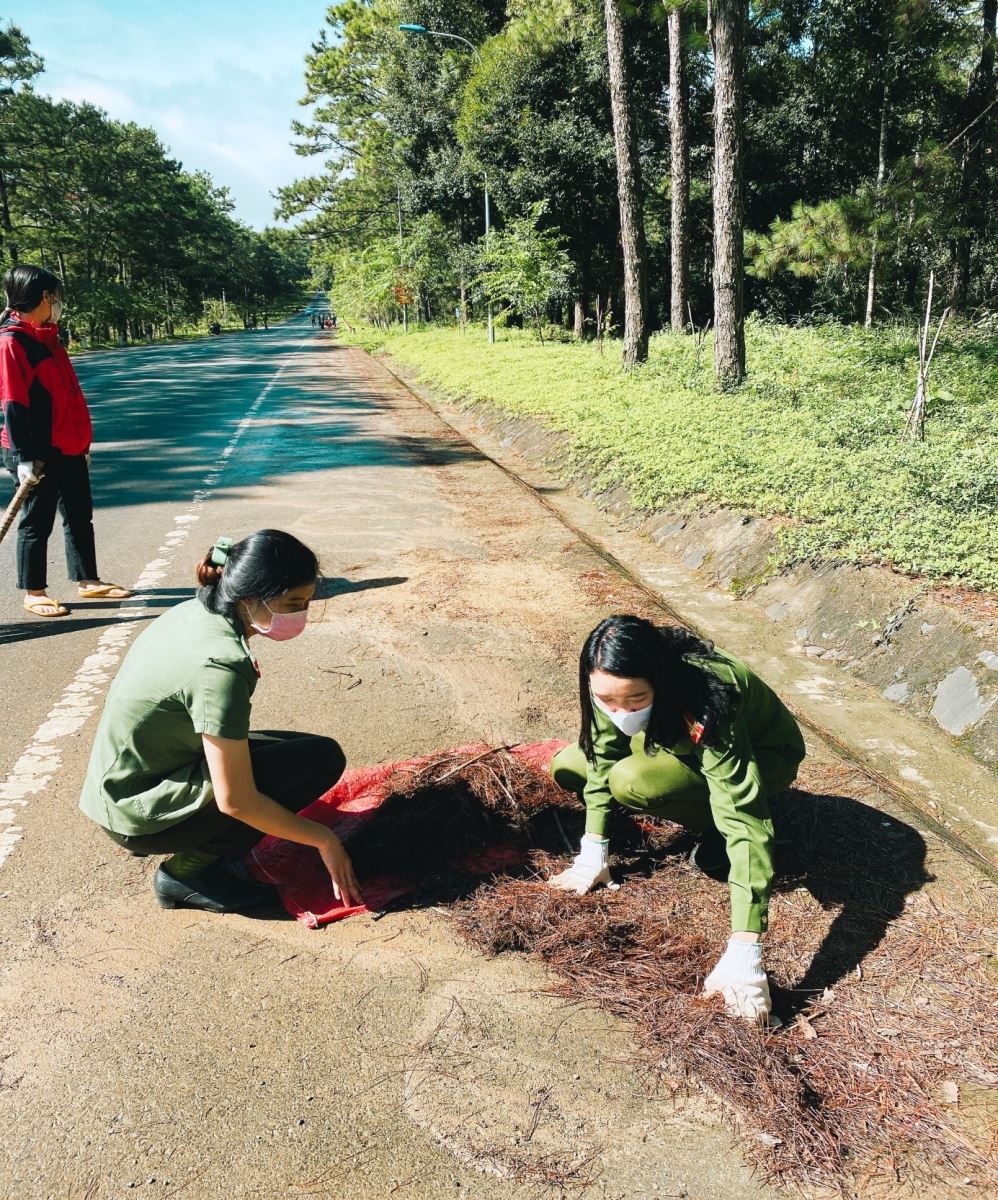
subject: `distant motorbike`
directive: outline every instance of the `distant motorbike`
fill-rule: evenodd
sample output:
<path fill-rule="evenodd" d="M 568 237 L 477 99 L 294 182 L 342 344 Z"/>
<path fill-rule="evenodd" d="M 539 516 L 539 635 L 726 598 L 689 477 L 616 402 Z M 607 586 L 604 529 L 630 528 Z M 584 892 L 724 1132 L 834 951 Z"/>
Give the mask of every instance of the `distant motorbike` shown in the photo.
<path fill-rule="evenodd" d="M 222 330 L 220 323 L 216 321 L 213 321 L 209 324 L 208 329 L 209 335 L 213 336 L 217 336 L 221 334 Z"/>

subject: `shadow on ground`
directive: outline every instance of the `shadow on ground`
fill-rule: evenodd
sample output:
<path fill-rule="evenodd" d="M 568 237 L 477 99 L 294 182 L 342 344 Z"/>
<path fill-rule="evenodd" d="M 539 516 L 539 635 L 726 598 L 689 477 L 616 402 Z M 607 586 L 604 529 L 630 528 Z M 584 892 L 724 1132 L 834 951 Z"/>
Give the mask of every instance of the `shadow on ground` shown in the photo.
<path fill-rule="evenodd" d="M 317 583 L 314 600 L 325 600 L 358 592 L 395 586 L 408 582 L 408 577 L 398 576 L 392 576 L 358 580 L 354 581 L 343 577 L 322 577 Z"/>
<path fill-rule="evenodd" d="M 835 913 L 811 961 L 800 963 L 800 976 L 787 988 L 772 986 L 774 1009 L 785 1021 L 854 972 L 881 943 L 891 923 L 904 912 L 906 898 L 933 880 L 926 868 L 926 842 L 916 828 L 855 798 L 841 794 L 792 788 L 774 797 L 770 803 L 776 835 L 774 897 L 806 889 L 825 913 Z M 692 836 L 663 821 L 659 835 L 650 821 L 638 824 L 622 816 L 622 841 L 640 852 L 621 874 L 649 874 L 659 864 L 676 855 L 687 855 L 696 843 Z M 704 878 L 704 887 L 722 888 L 726 886 Z"/>
<path fill-rule="evenodd" d="M 68 634 L 82 630 L 102 628 L 128 621 L 144 623 L 160 615 L 159 611 L 191 598 L 193 591 L 180 589 L 148 589 L 139 593 L 144 603 L 141 607 L 128 605 L 128 601 L 65 601 L 71 611 L 70 616 L 62 618 L 37 618 L 14 622 L 0 623 L 0 645 L 44 639 L 51 636 Z M 89 613 L 96 610 L 103 610 L 99 616 L 92 617 L 75 614 Z M 127 617 L 117 615 L 123 611 L 130 613 Z"/>
<path fill-rule="evenodd" d="M 308 366 L 291 356 L 301 337 L 285 333 L 265 341 L 244 341 L 228 346 L 198 344 L 178 348 L 175 356 L 159 354 L 87 360 L 81 378 L 93 412 L 96 442 L 90 470 L 95 501 L 98 509 L 189 499 L 205 482 L 256 397 L 273 382 L 273 389 L 252 423 L 252 452 L 238 451 L 226 460 L 213 493 L 220 498 L 242 489 L 285 480 L 288 474 L 370 466 L 436 466 L 483 459 L 479 452 L 459 438 L 374 434 L 367 419 L 394 406 L 376 384 L 337 370 L 336 360 L 349 352 L 335 342 L 324 343 L 322 358 Z M 285 361 L 295 365 L 294 373 L 274 383 L 276 367 Z"/>
<path fill-rule="evenodd" d="M 891 922 L 902 915 L 907 897 L 933 880 L 926 868 L 926 842 L 913 826 L 850 797 L 792 789 L 773 799 L 772 806 L 777 838 L 777 893 L 805 888 L 825 911 L 837 911 L 819 948 L 791 990 L 774 996 L 774 1004 L 784 1017 L 792 1015 L 861 966 L 865 958 L 881 944 Z"/>

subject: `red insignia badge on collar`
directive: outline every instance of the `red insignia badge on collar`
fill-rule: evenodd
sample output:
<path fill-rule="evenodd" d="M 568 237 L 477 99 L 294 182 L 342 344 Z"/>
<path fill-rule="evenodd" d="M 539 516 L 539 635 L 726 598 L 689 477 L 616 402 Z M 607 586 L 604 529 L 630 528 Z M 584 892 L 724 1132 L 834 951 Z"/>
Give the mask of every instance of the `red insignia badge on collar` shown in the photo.
<path fill-rule="evenodd" d="M 705 728 L 702 722 L 698 722 L 688 713 L 683 714 L 690 738 L 694 745 L 699 744 L 705 732 Z"/>

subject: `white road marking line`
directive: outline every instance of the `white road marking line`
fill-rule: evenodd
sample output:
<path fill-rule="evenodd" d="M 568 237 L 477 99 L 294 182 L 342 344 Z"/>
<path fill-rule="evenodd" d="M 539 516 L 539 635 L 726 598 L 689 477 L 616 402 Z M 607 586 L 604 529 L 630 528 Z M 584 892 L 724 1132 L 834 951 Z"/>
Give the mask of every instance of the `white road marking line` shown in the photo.
<path fill-rule="evenodd" d="M 194 494 L 188 510 L 174 518 L 175 529 L 166 536 L 154 559 L 147 563 L 132 586 L 133 597 L 123 602 L 116 615 L 125 619 L 126 623 L 108 628 L 99 637 L 95 651 L 86 658 L 0 786 L 0 869 L 6 861 L 24 832 L 16 823 L 19 809 L 27 807 L 29 797 L 42 793 L 58 770 L 62 756 L 60 742 L 80 729 L 95 711 L 132 635 L 134 627 L 127 619 L 144 615 L 149 600 L 141 594 L 165 579 L 177 549 L 187 538 L 239 441 L 249 427 L 267 396 L 290 364 L 286 363 L 278 369 L 241 419 L 225 447 L 211 464 L 202 486 Z M 300 348 L 309 339 L 303 339 L 294 349 Z"/>

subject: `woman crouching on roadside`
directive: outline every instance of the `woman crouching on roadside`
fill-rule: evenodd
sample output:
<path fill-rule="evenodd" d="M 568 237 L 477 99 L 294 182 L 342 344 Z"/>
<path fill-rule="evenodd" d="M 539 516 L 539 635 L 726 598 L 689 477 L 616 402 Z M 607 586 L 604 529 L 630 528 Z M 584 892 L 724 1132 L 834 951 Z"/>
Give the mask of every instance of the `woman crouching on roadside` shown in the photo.
<path fill-rule="evenodd" d="M 608 829 L 615 804 L 643 815 L 665 818 L 703 835 L 691 859 L 704 873 L 729 882 L 732 934 L 723 956 L 705 980 L 704 993 L 722 993 L 730 1013 L 760 1022 L 772 1011 L 768 982 L 763 966 L 761 939 L 766 930 L 773 875 L 773 829 L 767 798 L 792 784 L 806 752 L 798 724 L 774 692 L 741 661 L 679 627 L 659 627 L 637 616 L 605 618 L 588 636 L 580 657 L 581 730 L 579 744 L 560 752 L 551 763 L 552 776 L 562 787 L 582 794 L 586 808 L 586 826 L 580 852 L 570 868 L 549 880 L 550 887 L 583 894 L 599 883 L 608 883 Z"/>
<path fill-rule="evenodd" d="M 317 848 L 329 872 L 335 894 L 347 904 L 361 902 L 349 857 L 335 833 L 297 813 L 334 784 L 346 767 L 342 748 L 329 737 L 287 732 L 250 732 L 251 699 L 260 673 L 247 642 L 258 634 L 282 642 L 302 633 L 319 572 L 315 554 L 292 535 L 278 530 L 259 530 L 238 543 L 221 537 L 197 566 L 198 595 L 157 618 L 133 643 L 110 689 L 98 729 L 81 800 L 81 809 L 117 843 L 134 855 L 172 854 L 156 871 L 153 889 L 162 907 L 191 906 L 214 912 L 240 911 L 274 902 L 275 890 L 257 882 L 242 863 L 245 855 L 266 834 Z"/>

